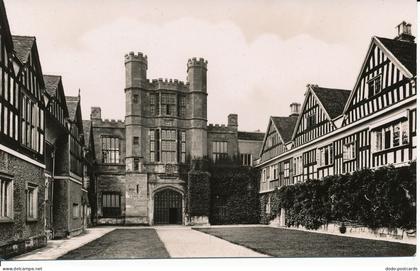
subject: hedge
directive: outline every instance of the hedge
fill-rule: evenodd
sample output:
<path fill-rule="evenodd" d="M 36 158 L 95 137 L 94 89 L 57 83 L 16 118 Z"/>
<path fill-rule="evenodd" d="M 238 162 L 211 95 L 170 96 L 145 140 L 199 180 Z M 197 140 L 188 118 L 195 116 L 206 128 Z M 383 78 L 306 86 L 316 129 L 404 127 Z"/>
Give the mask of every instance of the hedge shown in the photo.
<path fill-rule="evenodd" d="M 288 226 L 303 226 L 308 229 L 317 229 L 321 226 L 333 222 L 347 222 L 354 223 L 374 229 L 382 227 L 412 230 L 416 228 L 416 163 L 412 162 L 409 166 L 397 168 L 390 166 L 374 170 L 366 169 L 357 171 L 352 174 L 330 176 L 320 180 L 313 180 L 289 186 L 283 186 L 271 194 L 271 212 L 268 217 L 272 219 L 277 216 L 281 208 L 286 209 L 286 222 Z"/>

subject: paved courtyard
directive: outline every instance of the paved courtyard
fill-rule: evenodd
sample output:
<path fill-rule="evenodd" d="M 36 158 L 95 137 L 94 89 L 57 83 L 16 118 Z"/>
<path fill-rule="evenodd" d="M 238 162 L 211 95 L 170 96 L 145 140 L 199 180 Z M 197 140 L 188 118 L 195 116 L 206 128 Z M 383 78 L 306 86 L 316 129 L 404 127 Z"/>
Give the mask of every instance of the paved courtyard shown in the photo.
<path fill-rule="evenodd" d="M 101 227 L 89 229 L 88 232 L 77 237 L 65 240 L 50 241 L 47 247 L 37 250 L 15 258 L 13 260 L 56 259 L 120 259 L 143 258 L 177 258 L 200 257 L 265 257 L 269 256 L 284 257 L 320 257 L 387 256 L 413 256 L 417 246 L 392 242 L 362 239 L 267 227 L 262 226 L 193 228 L 180 226 L 163 226 L 161 227 Z"/>

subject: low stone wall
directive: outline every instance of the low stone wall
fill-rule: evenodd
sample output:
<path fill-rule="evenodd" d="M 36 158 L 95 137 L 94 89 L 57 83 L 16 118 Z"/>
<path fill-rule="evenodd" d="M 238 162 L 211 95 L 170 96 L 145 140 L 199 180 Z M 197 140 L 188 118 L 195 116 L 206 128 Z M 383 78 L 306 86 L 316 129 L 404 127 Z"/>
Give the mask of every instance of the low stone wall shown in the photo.
<path fill-rule="evenodd" d="M 46 246 L 47 242 L 47 237 L 44 235 L 40 235 L 38 236 L 34 236 L 24 240 L 14 241 L 12 241 L 0 247 L 0 258 L 7 259 L 11 257 L 25 253 L 42 247 Z"/>
<path fill-rule="evenodd" d="M 210 225 L 209 220 L 207 216 L 191 216 L 185 223 L 185 225 L 192 226 L 208 226 Z"/>
<path fill-rule="evenodd" d="M 98 218 L 96 224 L 99 225 L 124 225 L 125 221 L 124 222 L 124 218 Z"/>
<path fill-rule="evenodd" d="M 277 218 L 269 222 L 269 226 L 288 229 L 299 230 L 311 232 L 337 235 L 349 237 L 353 237 L 371 239 L 378 240 L 399 242 L 403 243 L 412 244 L 416 244 L 416 235 L 415 231 L 406 231 L 401 229 L 397 229 L 379 228 L 374 230 L 363 226 L 348 224 L 350 223 L 345 224 L 346 229 L 344 233 L 340 233 L 340 224 L 333 223 L 321 226 L 318 230 L 308 230 L 301 226 L 297 227 L 289 227 L 281 226 L 280 220 L 281 219 Z"/>

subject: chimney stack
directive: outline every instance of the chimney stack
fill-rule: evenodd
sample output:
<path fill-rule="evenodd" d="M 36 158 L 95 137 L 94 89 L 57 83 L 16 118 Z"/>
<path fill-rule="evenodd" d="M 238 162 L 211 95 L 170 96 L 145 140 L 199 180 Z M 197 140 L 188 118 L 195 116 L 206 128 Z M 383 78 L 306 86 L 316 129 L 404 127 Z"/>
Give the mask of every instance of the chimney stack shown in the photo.
<path fill-rule="evenodd" d="M 235 114 L 232 113 L 228 115 L 228 127 L 231 127 L 237 129 L 238 127 L 238 116 L 239 115 Z"/>
<path fill-rule="evenodd" d="M 292 103 L 291 105 L 290 103 L 291 112 L 290 117 L 294 116 L 298 116 L 300 111 L 301 104 L 299 103 Z"/>
<path fill-rule="evenodd" d="M 101 108 L 99 107 L 91 107 L 91 111 L 90 118 L 92 120 L 101 120 Z"/>
<path fill-rule="evenodd" d="M 398 32 L 398 36 L 394 39 L 401 41 L 414 42 L 415 38 L 412 34 L 411 31 L 411 24 L 404 21 L 403 21 L 396 27 Z"/>

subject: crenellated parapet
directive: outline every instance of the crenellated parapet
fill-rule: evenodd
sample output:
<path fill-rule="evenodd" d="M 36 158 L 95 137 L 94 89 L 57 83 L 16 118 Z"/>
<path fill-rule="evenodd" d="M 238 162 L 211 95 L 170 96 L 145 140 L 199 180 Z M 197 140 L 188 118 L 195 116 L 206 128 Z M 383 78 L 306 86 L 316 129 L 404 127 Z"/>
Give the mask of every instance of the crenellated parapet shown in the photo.
<path fill-rule="evenodd" d="M 187 68 L 189 69 L 193 67 L 197 67 L 204 68 L 207 70 L 207 67 L 208 61 L 203 58 L 194 58 L 196 57 L 189 59 L 187 63 Z"/>
<path fill-rule="evenodd" d="M 223 125 L 225 124 L 208 124 L 207 129 L 208 132 L 211 133 L 232 133 L 237 132 L 237 128 L 236 130 L 234 127 Z"/>
<path fill-rule="evenodd" d="M 136 54 L 132 51 L 125 55 L 125 64 L 127 64 L 129 62 L 139 62 L 143 63 L 146 67 L 147 70 L 148 61 L 147 56 L 141 52 L 139 52 Z"/>
<path fill-rule="evenodd" d="M 113 119 L 105 119 L 99 122 L 95 122 L 95 127 L 108 128 L 118 128 L 123 129 L 125 128 L 125 124 L 123 120 Z"/>
<path fill-rule="evenodd" d="M 186 91 L 188 88 L 188 82 L 187 84 L 184 82 L 176 79 L 158 78 L 160 79 L 147 80 L 149 87 L 154 90 L 158 90 L 165 89 L 163 90 Z"/>

